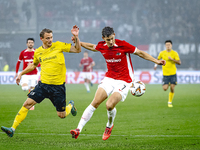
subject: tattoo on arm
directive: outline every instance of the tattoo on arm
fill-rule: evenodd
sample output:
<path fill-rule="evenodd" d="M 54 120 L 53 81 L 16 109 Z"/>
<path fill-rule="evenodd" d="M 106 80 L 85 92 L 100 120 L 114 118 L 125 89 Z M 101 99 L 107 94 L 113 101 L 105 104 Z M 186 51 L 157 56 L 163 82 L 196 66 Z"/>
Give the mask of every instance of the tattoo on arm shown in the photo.
<path fill-rule="evenodd" d="M 75 38 L 75 48 L 77 48 L 77 38 Z"/>

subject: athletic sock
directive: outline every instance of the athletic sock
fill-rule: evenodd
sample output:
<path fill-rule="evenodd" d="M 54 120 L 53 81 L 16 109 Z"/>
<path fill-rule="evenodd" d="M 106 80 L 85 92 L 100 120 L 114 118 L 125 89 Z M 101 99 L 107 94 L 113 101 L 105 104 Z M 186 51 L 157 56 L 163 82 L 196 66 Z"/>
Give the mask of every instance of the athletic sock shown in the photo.
<path fill-rule="evenodd" d="M 13 129 L 16 129 L 22 121 L 26 118 L 28 111 L 28 109 L 23 106 L 22 107 L 16 116 L 12 126 Z"/>
<path fill-rule="evenodd" d="M 90 104 L 85 110 L 82 116 L 80 121 L 79 122 L 78 127 L 77 127 L 80 131 L 80 133 L 82 129 L 85 125 L 91 118 L 93 114 L 96 109 L 95 107 L 94 107 Z"/>
<path fill-rule="evenodd" d="M 66 107 L 65 112 L 66 110 L 66 115 L 64 116 L 68 116 L 70 114 L 72 107 L 71 103 L 70 105 L 69 103 Z"/>
<path fill-rule="evenodd" d="M 174 93 L 170 92 L 169 95 L 168 103 L 172 104 L 173 96 L 174 98 Z"/>
<path fill-rule="evenodd" d="M 90 91 L 89 85 L 86 81 L 84 84 L 85 86 L 87 91 Z"/>
<path fill-rule="evenodd" d="M 108 121 L 106 127 L 107 127 L 111 128 L 113 125 L 116 114 L 117 111 L 115 107 L 113 110 L 109 111 L 107 109 Z"/>

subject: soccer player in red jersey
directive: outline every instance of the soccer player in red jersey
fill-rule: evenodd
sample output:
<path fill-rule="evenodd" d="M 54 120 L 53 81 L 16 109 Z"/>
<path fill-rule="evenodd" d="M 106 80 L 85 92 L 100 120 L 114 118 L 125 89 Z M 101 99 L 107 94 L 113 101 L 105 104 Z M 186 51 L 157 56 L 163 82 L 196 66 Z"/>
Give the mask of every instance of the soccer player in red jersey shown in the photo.
<path fill-rule="evenodd" d="M 96 52 L 101 52 L 107 64 L 107 71 L 104 78 L 99 85 L 94 98 L 90 105 L 84 111 L 77 128 L 75 130 L 71 130 L 72 138 L 77 139 L 82 129 L 85 125 L 91 118 L 94 112 L 102 102 L 108 98 L 106 105 L 107 110 L 108 120 L 105 131 L 102 138 L 103 140 L 107 140 L 110 136 L 114 125 L 114 119 L 116 115 L 116 109 L 115 107 L 119 101 L 124 101 L 127 96 L 131 84 L 134 80 L 134 72 L 131 60 L 130 54 L 135 54 L 142 58 L 153 62 L 159 65 L 165 65 L 165 60 L 157 60 L 147 53 L 138 49 L 134 46 L 126 42 L 121 40 L 115 39 L 115 34 L 113 28 L 109 27 L 105 27 L 102 31 L 102 39 L 105 41 L 101 41 L 96 45 L 92 44 L 83 42 L 81 42 L 81 46 L 89 50 Z"/>
<path fill-rule="evenodd" d="M 83 55 L 83 57 L 80 62 L 79 66 L 82 67 L 83 65 L 83 69 L 82 71 L 84 80 L 84 84 L 88 93 L 90 92 L 89 83 L 92 87 L 93 83 L 91 82 L 92 76 L 92 74 L 91 73 L 93 69 L 93 66 L 95 66 L 95 63 L 92 58 L 88 56 L 88 52 L 86 50 Z"/>
<path fill-rule="evenodd" d="M 15 79 L 18 75 L 19 68 L 20 66 L 20 64 L 23 60 L 23 70 L 31 63 L 33 62 L 34 54 L 35 49 L 33 48 L 34 46 L 34 39 L 32 38 L 28 38 L 27 41 L 27 48 L 20 53 L 19 58 L 16 65 L 16 72 Z M 38 74 L 38 70 L 36 67 L 34 70 L 30 72 L 23 76 L 20 85 L 21 83 L 22 89 L 22 90 L 27 91 L 25 90 L 29 90 L 29 91 L 33 89 L 37 83 L 38 77 L 37 72 Z"/>

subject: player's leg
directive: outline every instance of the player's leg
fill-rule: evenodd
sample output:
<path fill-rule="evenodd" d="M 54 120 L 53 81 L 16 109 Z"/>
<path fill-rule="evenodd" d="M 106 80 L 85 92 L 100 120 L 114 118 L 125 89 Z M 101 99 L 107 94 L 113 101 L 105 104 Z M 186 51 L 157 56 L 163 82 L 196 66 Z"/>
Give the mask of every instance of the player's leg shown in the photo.
<path fill-rule="evenodd" d="M 34 88 L 37 84 L 37 82 L 38 76 L 36 75 L 29 75 L 28 78 L 28 82 L 29 80 L 28 84 L 29 88 L 29 92 L 34 89 Z M 30 108 L 30 110 L 34 110 L 35 108 L 35 106 L 34 106 Z"/>
<path fill-rule="evenodd" d="M 84 84 L 88 93 L 90 93 L 90 90 L 88 80 L 86 77 L 84 80 Z"/>
<path fill-rule="evenodd" d="M 72 133 L 72 138 L 73 138 L 77 139 L 79 135 L 83 128 L 86 124 L 91 118 L 94 112 L 103 101 L 107 98 L 107 94 L 105 90 L 103 88 L 99 87 L 96 92 L 94 99 L 91 104 L 87 107 L 83 113 L 78 125 L 77 129 L 73 130 L 70 131 L 71 135 Z"/>
<path fill-rule="evenodd" d="M 116 81 L 117 83 L 116 82 L 115 88 L 112 95 L 111 95 L 106 103 L 107 112 L 108 118 L 108 122 L 107 122 L 105 131 L 102 138 L 103 140 L 107 140 L 110 136 L 112 131 L 112 129 L 114 125 L 114 120 L 116 116 L 116 113 L 117 111 L 115 107 L 120 101 L 124 101 L 126 98 L 128 94 L 130 86 L 131 86 L 131 83 L 127 83 L 123 81 Z"/>
<path fill-rule="evenodd" d="M 21 80 L 20 84 L 23 91 L 25 91 L 29 90 L 28 79 L 28 75 L 23 75 L 21 79 Z"/>
<path fill-rule="evenodd" d="M 170 84 L 171 82 L 170 86 L 170 90 L 168 102 L 168 107 L 173 107 L 172 103 L 174 95 L 174 91 L 175 87 L 177 84 L 177 75 L 176 74 L 171 76 L 170 77 Z"/>
<path fill-rule="evenodd" d="M 163 76 L 162 82 L 162 86 L 164 91 L 168 91 L 167 90 L 169 86 L 170 80 L 169 82 L 169 77 L 167 76 Z"/>
<path fill-rule="evenodd" d="M 88 85 L 89 83 L 91 87 L 92 85 L 93 87 L 93 83 L 91 82 L 92 78 L 92 73 L 90 72 L 89 71 L 87 77 L 88 81 Z"/>
<path fill-rule="evenodd" d="M 34 99 L 28 98 L 27 99 L 24 103 L 22 107 L 17 114 L 14 120 L 13 124 L 11 128 L 9 128 L 2 126 L 1 129 L 10 137 L 12 137 L 13 136 L 16 129 L 19 125 L 26 117 L 29 109 L 37 103 L 33 100 Z"/>
<path fill-rule="evenodd" d="M 175 84 L 171 84 L 170 86 L 170 90 L 168 102 L 168 106 L 171 107 L 169 106 L 173 107 L 172 103 L 174 95 Z"/>

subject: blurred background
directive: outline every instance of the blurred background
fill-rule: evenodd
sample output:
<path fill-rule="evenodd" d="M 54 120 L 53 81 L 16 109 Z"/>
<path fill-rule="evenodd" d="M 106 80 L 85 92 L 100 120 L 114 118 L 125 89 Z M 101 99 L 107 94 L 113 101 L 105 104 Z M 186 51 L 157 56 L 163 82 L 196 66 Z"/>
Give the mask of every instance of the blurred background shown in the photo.
<path fill-rule="evenodd" d="M 80 29 L 80 40 L 82 41 L 96 44 L 102 40 L 101 35 L 102 28 L 106 26 L 110 26 L 114 28 L 116 34 L 116 38 L 126 41 L 157 58 L 160 51 L 165 49 L 164 42 L 169 39 L 173 41 L 173 49 L 178 52 L 182 63 L 178 68 L 180 70 L 199 70 L 200 66 L 200 15 L 199 11 L 200 5 L 200 0 L 0 0 L 0 70 L 7 62 L 10 71 L 15 71 L 15 66 L 21 51 L 26 49 L 26 39 L 32 36 L 35 40 L 35 48 L 39 47 L 42 43 L 39 38 L 40 31 L 44 28 L 52 29 L 54 34 L 54 42 L 59 41 L 71 43 L 71 29 L 74 24 L 78 25 Z M 66 61 L 66 66 L 68 70 L 76 71 L 80 71 L 78 64 L 83 56 L 84 48 L 80 54 L 73 54 L 65 53 Z M 133 66 L 135 70 L 153 70 L 154 64 L 132 55 Z M 89 52 L 89 56 L 97 63 L 93 70 L 106 70 L 106 65 L 104 60 L 100 53 Z"/>

